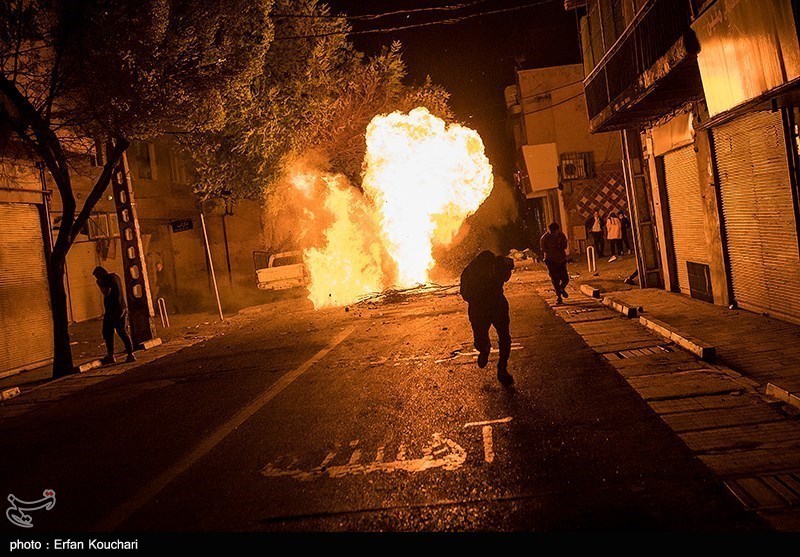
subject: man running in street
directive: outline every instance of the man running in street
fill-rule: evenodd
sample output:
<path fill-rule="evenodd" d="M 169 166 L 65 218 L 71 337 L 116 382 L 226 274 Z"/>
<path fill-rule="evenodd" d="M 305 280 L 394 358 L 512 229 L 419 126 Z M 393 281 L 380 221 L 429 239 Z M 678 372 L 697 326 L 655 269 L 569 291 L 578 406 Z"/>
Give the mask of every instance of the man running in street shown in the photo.
<path fill-rule="evenodd" d="M 549 231 L 544 234 L 540 240 L 540 246 L 554 289 L 557 299 L 557 304 L 563 304 L 563 298 L 569 298 L 566 287 L 569 282 L 569 276 L 567 268 L 567 258 L 566 251 L 568 244 L 566 236 L 560 231 L 560 227 L 558 223 L 554 222 L 548 226 Z"/>
<path fill-rule="evenodd" d="M 479 352 L 478 366 L 483 369 L 488 363 L 491 347 L 489 332 L 493 325 L 498 336 L 499 354 L 497 369 L 497 377 L 501 384 L 507 387 L 513 384 L 513 377 L 508 373 L 507 364 L 510 356 L 511 344 L 509 306 L 503 291 L 504 285 L 510 278 L 514 263 L 512 259 L 498 255 L 487 250 L 481 252 L 464 270 L 461 275 L 460 292 L 463 299 L 468 302 L 468 315 L 472 327 L 475 347 Z"/>

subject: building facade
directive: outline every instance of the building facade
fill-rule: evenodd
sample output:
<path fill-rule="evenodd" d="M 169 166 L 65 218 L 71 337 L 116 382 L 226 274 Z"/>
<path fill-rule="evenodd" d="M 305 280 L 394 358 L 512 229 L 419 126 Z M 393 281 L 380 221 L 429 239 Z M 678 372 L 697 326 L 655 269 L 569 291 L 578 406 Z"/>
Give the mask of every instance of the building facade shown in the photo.
<path fill-rule="evenodd" d="M 597 210 L 604 219 L 611 213 L 627 210 L 618 133 L 590 134 L 583 91 L 583 67 L 579 65 L 560 66 L 516 71 L 516 83 L 505 90 L 510 129 L 518 156 L 515 182 L 525 195 L 532 224 L 532 236 L 538 239 L 550 222 L 558 222 L 569 239 L 571 252 L 578 253 L 585 251 L 587 240 L 585 222 Z"/>
<path fill-rule="evenodd" d="M 192 313 L 212 309 L 215 303 L 200 215 L 204 213 L 211 256 L 224 309 L 234 310 L 263 300 L 263 293 L 256 288 L 254 254 L 263 250 L 261 204 L 249 201 L 235 203 L 202 202 L 193 194 L 188 168 L 178 152 L 165 143 L 137 142 L 128 149 L 127 155 L 142 243 L 152 308 L 160 294 L 167 297 L 170 312 Z M 5 149 L 0 164 L 0 329 L 0 377 L 44 364 L 52 358 L 53 337 L 46 260 L 61 221 L 62 203 L 50 176 L 22 151 L 15 153 L 13 144 Z M 110 185 L 68 253 L 65 278 L 69 319 L 74 324 L 100 317 L 103 312 L 103 299 L 91 271 L 100 264 L 124 278 L 126 271 L 121 251 L 120 230 L 112 189 Z M 82 206 L 100 170 L 93 157 L 74 155 L 72 181 L 77 205 Z M 164 272 L 157 274 L 156 263 L 162 263 Z"/>
<path fill-rule="evenodd" d="M 798 126 L 800 122 L 800 6 L 791 0 L 592 0 L 569 3 L 579 14 L 585 77 L 584 84 L 590 128 L 595 133 L 618 131 L 623 143 L 628 197 L 632 206 L 640 275 L 644 286 L 658 286 L 719 305 L 732 305 L 800 323 L 800 263 L 798 185 Z"/>

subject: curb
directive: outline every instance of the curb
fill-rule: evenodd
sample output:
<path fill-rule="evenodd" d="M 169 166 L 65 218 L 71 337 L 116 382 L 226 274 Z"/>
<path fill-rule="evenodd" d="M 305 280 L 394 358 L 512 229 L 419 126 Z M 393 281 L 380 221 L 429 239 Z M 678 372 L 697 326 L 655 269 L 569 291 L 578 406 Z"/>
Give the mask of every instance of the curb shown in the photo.
<path fill-rule="evenodd" d="M 639 316 L 639 320 L 642 325 L 663 337 L 674 342 L 686 350 L 696 355 L 703 361 L 712 362 L 716 359 L 716 348 L 713 346 L 679 331 L 670 325 L 656 319 L 642 316 Z"/>
<path fill-rule="evenodd" d="M 607 296 L 602 298 L 602 304 L 607 307 L 616 311 L 629 318 L 636 318 L 638 315 L 638 309 L 635 307 L 630 307 Z"/>
<path fill-rule="evenodd" d="M 600 289 L 592 286 L 588 284 L 582 284 L 580 287 L 581 292 L 587 296 L 593 298 L 600 299 Z"/>
<path fill-rule="evenodd" d="M 791 392 L 785 388 L 781 387 L 771 382 L 767 384 L 766 391 L 766 395 L 774 398 L 795 407 L 800 408 L 800 392 Z"/>

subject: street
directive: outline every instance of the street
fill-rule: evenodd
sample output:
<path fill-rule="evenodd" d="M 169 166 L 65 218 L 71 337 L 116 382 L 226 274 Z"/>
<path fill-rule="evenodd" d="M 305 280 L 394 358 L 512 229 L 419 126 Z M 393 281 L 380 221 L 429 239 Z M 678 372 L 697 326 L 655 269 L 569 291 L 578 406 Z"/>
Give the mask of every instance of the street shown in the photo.
<path fill-rule="evenodd" d="M 513 389 L 502 388 L 495 376 L 496 352 L 485 370 L 476 366 L 465 304 L 453 287 L 316 312 L 305 298 L 286 299 L 239 319 L 221 335 L 108 379 L 20 416 L 0 420 L 5 457 L 0 464 L 4 492 L 31 500 L 45 489 L 55 490 L 58 504 L 51 510 L 33 512 L 37 530 L 202 531 L 434 530 L 481 531 L 630 529 L 700 531 L 761 530 L 762 522 L 745 511 L 633 390 L 567 324 L 557 318 L 530 284 L 511 280 L 506 289 L 511 307 Z"/>

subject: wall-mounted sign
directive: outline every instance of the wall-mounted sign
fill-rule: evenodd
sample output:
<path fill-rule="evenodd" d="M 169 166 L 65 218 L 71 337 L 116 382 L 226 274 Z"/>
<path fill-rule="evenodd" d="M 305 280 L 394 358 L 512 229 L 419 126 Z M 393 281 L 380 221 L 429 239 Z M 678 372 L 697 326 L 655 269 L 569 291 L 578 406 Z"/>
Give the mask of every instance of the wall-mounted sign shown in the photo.
<path fill-rule="evenodd" d="M 191 218 L 186 218 L 188 219 L 184 219 L 173 221 L 170 223 L 173 232 L 178 232 L 185 231 L 193 229 L 193 222 Z"/>

